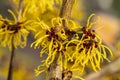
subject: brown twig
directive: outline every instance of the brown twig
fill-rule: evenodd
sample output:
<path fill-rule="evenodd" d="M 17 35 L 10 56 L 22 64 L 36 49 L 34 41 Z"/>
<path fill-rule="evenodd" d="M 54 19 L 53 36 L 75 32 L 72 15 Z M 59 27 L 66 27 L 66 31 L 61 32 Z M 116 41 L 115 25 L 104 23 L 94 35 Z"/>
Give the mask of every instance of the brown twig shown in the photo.
<path fill-rule="evenodd" d="M 61 10 L 59 16 L 62 18 L 70 19 L 71 18 L 71 14 L 74 2 L 76 1 L 74 0 L 63 0 Z M 64 29 L 68 30 L 67 29 L 67 27 L 65 21 L 64 20 L 62 21 Z"/>
<path fill-rule="evenodd" d="M 50 76 L 50 80 L 62 80 L 62 70 L 61 72 L 60 67 L 57 63 L 57 61 L 59 54 L 58 54 L 55 59 L 54 62 L 50 65 L 49 72 Z M 69 18 L 70 18 L 73 5 L 73 4 L 75 0 L 63 0 L 61 10 L 59 16 L 63 18 L 63 17 L 68 19 Z M 63 25 L 65 28 L 64 24 L 65 26 L 65 22 L 63 20 Z"/>
<path fill-rule="evenodd" d="M 19 3 L 18 7 L 19 5 L 18 10 L 17 22 L 21 21 L 20 20 L 20 18 L 22 13 L 23 7 L 22 9 L 23 5 L 23 0 L 20 0 Z"/>
<path fill-rule="evenodd" d="M 71 16 L 72 8 L 75 1 L 76 0 L 63 0 L 62 6 L 61 9 L 59 17 L 60 16 L 61 17 L 70 18 Z"/>
<path fill-rule="evenodd" d="M 59 54 L 55 57 L 55 58 L 52 64 L 50 65 L 49 70 L 49 80 L 62 80 L 62 72 L 60 71 L 60 67 L 57 63 L 57 61 Z"/>
<path fill-rule="evenodd" d="M 14 52 L 15 50 L 13 44 L 13 37 L 12 40 L 12 48 L 10 61 L 9 66 L 9 68 L 7 80 L 12 80 L 13 67 L 14 56 Z"/>

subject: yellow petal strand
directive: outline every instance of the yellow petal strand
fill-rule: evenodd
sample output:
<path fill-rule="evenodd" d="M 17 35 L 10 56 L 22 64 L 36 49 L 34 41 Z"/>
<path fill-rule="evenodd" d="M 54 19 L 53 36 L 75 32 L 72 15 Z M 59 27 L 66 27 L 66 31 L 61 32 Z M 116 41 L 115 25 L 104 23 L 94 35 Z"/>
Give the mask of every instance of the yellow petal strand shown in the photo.
<path fill-rule="evenodd" d="M 89 30 L 92 26 L 93 25 L 100 21 L 100 17 L 98 15 L 97 17 L 97 21 L 93 22 L 90 23 L 89 28 Z"/>
<path fill-rule="evenodd" d="M 8 9 L 8 11 L 13 17 L 15 22 L 17 22 L 17 20 L 16 16 L 13 12 L 12 10 Z"/>
<path fill-rule="evenodd" d="M 31 44 L 31 48 L 34 44 L 35 45 L 34 48 L 36 49 L 38 46 L 42 41 L 44 39 L 49 36 L 47 35 L 41 37 L 40 38 Z"/>
<path fill-rule="evenodd" d="M 46 69 L 42 69 L 39 71 L 35 69 L 34 72 L 35 70 L 36 76 L 37 76 L 42 73 L 46 71 Z"/>
<path fill-rule="evenodd" d="M 111 56 L 113 56 L 113 54 L 111 50 L 106 46 L 102 45 L 102 46 L 108 50 Z"/>
<path fill-rule="evenodd" d="M 53 62 L 56 56 L 57 50 L 55 50 L 52 54 L 51 59 L 52 60 L 46 59 L 46 64 L 48 66 Z M 48 60 L 48 63 L 47 61 Z"/>
<path fill-rule="evenodd" d="M 50 57 L 52 53 L 53 41 L 53 37 L 49 45 L 49 50 L 48 57 L 50 54 Z"/>
<path fill-rule="evenodd" d="M 88 17 L 87 24 L 86 26 L 89 27 L 91 20 L 90 22 L 91 18 L 96 14 L 92 14 Z"/>
<path fill-rule="evenodd" d="M 107 58 L 105 49 L 103 45 L 101 45 L 101 46 L 103 50 L 103 54 L 102 54 L 104 58 L 105 59 L 109 62 L 111 61 Z"/>

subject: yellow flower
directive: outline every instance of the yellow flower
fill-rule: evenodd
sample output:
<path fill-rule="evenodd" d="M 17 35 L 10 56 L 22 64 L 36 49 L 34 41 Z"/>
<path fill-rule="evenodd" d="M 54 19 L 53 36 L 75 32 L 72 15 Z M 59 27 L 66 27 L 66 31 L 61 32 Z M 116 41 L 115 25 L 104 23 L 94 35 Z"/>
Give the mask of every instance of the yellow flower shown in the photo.
<path fill-rule="evenodd" d="M 51 27 L 48 26 L 43 22 L 39 20 L 38 21 L 38 26 L 42 27 L 39 29 L 41 29 L 35 36 L 35 37 L 37 40 L 31 44 L 31 48 L 34 44 L 34 47 L 35 49 L 40 47 L 41 46 L 42 48 L 40 52 L 40 56 L 42 56 L 42 54 L 47 54 L 47 56 L 45 60 L 41 62 L 43 62 L 43 65 L 42 66 L 44 66 L 48 68 L 49 68 L 50 64 L 52 64 L 52 63 L 54 60 L 56 56 L 57 55 L 58 55 L 58 59 L 57 62 L 60 66 L 62 71 L 63 66 L 64 67 L 68 67 L 66 65 L 70 58 L 70 55 L 68 51 L 67 53 L 66 47 L 65 49 L 66 44 L 69 40 L 69 39 L 73 37 L 74 39 L 74 33 L 75 33 L 74 31 L 66 30 L 64 29 L 63 25 L 62 21 L 63 23 L 63 19 L 67 24 L 67 26 L 71 26 L 72 28 L 72 25 L 74 30 L 75 23 L 71 20 L 69 21 L 63 18 L 62 18 L 56 17 L 58 18 L 53 18 L 51 21 L 51 25 L 50 25 Z M 35 71 L 37 74 L 37 75 L 46 70 L 45 68 L 44 70 L 40 68 L 41 66 L 40 66 L 38 70 L 37 68 Z M 62 60 L 63 58 L 64 55 L 64 61 Z M 70 36 L 72 37 L 69 37 Z"/>
<path fill-rule="evenodd" d="M 83 36 L 80 38 L 79 37 L 79 41 L 77 40 L 71 40 L 71 42 L 67 44 L 70 45 L 68 44 L 74 43 L 72 44 L 76 45 L 75 50 L 72 56 L 72 59 L 70 60 L 75 59 L 75 61 L 74 65 L 79 65 L 83 66 L 83 68 L 87 65 L 91 65 L 94 71 L 98 71 L 96 70 L 100 69 L 100 63 L 104 60 L 102 59 L 106 59 L 108 62 L 109 60 L 107 57 L 107 52 L 109 52 L 112 56 L 112 53 L 110 49 L 106 46 L 102 44 L 102 40 L 100 36 L 95 32 L 96 31 L 91 29 L 92 25 L 96 23 L 97 22 L 90 22 L 90 19 L 96 14 L 92 14 L 88 19 L 86 27 L 84 27 L 81 29 L 81 33 L 79 33 Z"/>
<path fill-rule="evenodd" d="M 0 39 L 0 46 L 6 47 L 7 45 L 11 51 L 12 46 L 12 42 L 13 40 L 13 44 L 16 49 L 18 46 L 22 47 L 22 48 L 26 46 L 27 37 L 29 33 L 28 29 L 29 30 L 34 30 L 34 28 L 31 28 L 32 24 L 31 26 L 31 21 L 29 20 L 25 20 L 21 14 L 21 17 L 19 22 L 17 22 L 17 19 L 14 13 L 10 10 L 8 10 L 12 15 L 14 19 L 15 20 L 10 20 L 6 18 L 2 18 L 4 17 L 0 16 L 0 35 L 1 36 Z"/>

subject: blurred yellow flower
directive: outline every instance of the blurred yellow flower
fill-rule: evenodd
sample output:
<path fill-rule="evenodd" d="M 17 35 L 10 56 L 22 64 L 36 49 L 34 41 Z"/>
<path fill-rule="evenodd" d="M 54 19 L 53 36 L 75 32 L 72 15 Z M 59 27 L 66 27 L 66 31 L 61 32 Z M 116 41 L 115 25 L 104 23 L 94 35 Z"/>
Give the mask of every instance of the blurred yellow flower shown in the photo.
<path fill-rule="evenodd" d="M 4 17 L 0 16 L 0 35 L 1 36 L 0 39 L 0 46 L 6 47 L 7 45 L 11 51 L 12 46 L 12 42 L 13 40 L 13 44 L 16 49 L 18 46 L 22 47 L 22 48 L 26 46 L 27 37 L 29 33 L 28 29 L 29 30 L 34 30 L 35 32 L 34 28 L 30 27 L 32 26 L 31 22 L 33 21 L 29 20 L 25 20 L 23 16 L 21 14 L 21 17 L 18 23 L 17 20 L 17 19 L 14 13 L 10 10 L 8 10 L 12 15 L 14 19 L 15 20 L 10 20 L 6 18 L 2 18 Z"/>
<path fill-rule="evenodd" d="M 96 31 L 91 29 L 92 25 L 96 23 L 97 22 L 90 22 L 90 19 L 96 14 L 91 14 L 88 19 L 87 24 L 86 26 L 82 28 L 80 34 L 81 32 L 82 37 L 78 40 L 80 41 L 76 40 L 71 40 L 71 42 L 66 45 L 68 45 L 72 43 L 75 45 L 76 45 L 75 50 L 72 55 L 71 61 L 73 59 L 75 59 L 75 61 L 74 65 L 79 65 L 83 66 L 83 71 L 84 69 L 84 67 L 87 65 L 91 65 L 94 71 L 98 71 L 96 70 L 100 69 L 100 63 L 104 60 L 102 59 L 107 59 L 105 60 L 110 61 L 107 57 L 107 52 L 109 52 L 112 57 L 112 53 L 110 49 L 106 46 L 102 44 L 102 40 L 100 36 L 95 32 Z"/>
<path fill-rule="evenodd" d="M 27 15 L 26 13 L 26 18 L 31 19 L 39 17 L 41 18 L 43 15 L 47 15 L 47 14 L 52 12 L 53 13 L 57 13 L 52 11 L 55 11 L 56 10 L 55 5 L 54 7 L 55 3 L 54 0 L 23 0 L 23 10 L 26 11 Z M 19 1 L 21 0 L 12 0 L 15 5 L 18 6 L 19 5 Z M 50 17 L 49 16 L 51 17 L 51 15 L 54 15 L 52 14 L 48 16 L 46 17 Z M 43 18 L 46 19 L 48 18 Z"/>
<path fill-rule="evenodd" d="M 26 12 L 27 14 L 25 15 L 27 19 L 32 19 L 38 17 L 43 20 L 47 23 L 49 23 L 50 19 L 51 19 L 58 16 L 59 14 L 60 7 L 62 4 L 62 0 L 23 0 L 23 4 L 24 2 L 23 6 L 23 10 L 26 11 L 27 8 L 27 12 Z M 74 6 L 73 5 L 72 18 L 78 20 L 80 19 L 81 20 L 83 19 L 85 14 L 84 9 L 82 3 L 82 1 L 76 0 L 74 1 L 76 2 Z M 15 8 L 17 9 L 16 7 L 18 6 L 19 2 L 19 0 L 12 0 L 14 4 L 15 2 L 16 6 Z"/>

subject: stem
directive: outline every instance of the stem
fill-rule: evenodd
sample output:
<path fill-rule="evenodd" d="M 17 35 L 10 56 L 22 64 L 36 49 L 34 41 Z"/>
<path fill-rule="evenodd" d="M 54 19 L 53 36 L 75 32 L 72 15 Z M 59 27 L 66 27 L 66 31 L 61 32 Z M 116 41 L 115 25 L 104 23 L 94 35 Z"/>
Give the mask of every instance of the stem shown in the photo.
<path fill-rule="evenodd" d="M 49 80 L 62 80 L 62 73 L 60 69 L 60 66 L 57 64 L 57 60 L 59 56 L 59 53 L 55 58 L 53 62 L 50 66 L 49 71 L 49 78 L 50 76 Z"/>
<path fill-rule="evenodd" d="M 76 0 L 63 0 L 61 10 L 59 16 L 63 18 L 64 17 L 69 19 L 71 16 L 72 8 L 75 1 Z"/>
<path fill-rule="evenodd" d="M 10 60 L 9 67 L 8 75 L 7 80 L 12 80 L 13 68 L 14 57 L 15 53 L 14 40 L 14 35 L 13 33 L 12 42 L 12 46 L 11 44 L 12 47 Z M 19 13 L 17 17 L 17 22 L 16 23 L 20 21 L 20 16 L 22 12 L 22 8 L 23 0 L 21 0 L 19 1 L 18 10 Z"/>
<path fill-rule="evenodd" d="M 62 18 L 70 19 L 71 18 L 71 14 L 74 2 L 76 1 L 74 0 L 63 0 L 61 10 L 59 16 Z M 65 21 L 64 20 L 62 21 L 64 29 L 67 30 L 67 27 Z"/>
<path fill-rule="evenodd" d="M 23 4 L 23 0 L 20 0 L 19 2 L 18 9 L 18 13 L 19 13 L 17 17 L 17 22 L 21 21 L 20 20 L 21 15 L 22 13 L 22 11 L 23 7 L 22 9 Z"/>
<path fill-rule="evenodd" d="M 63 80 L 62 77 L 62 71 L 60 70 L 60 66 L 61 65 L 57 64 L 57 61 L 59 56 L 59 52 L 51 65 L 50 64 L 49 72 L 50 76 L 49 74 L 50 79 L 48 80 Z M 70 18 L 73 5 L 75 0 L 63 0 L 61 10 L 59 15 L 62 19 L 64 17 L 68 19 Z M 65 21 L 63 21 L 63 25 L 65 28 Z M 65 80 L 67 80 L 66 78 Z M 68 80 L 69 80 L 69 79 L 68 78 Z"/>
<path fill-rule="evenodd" d="M 13 43 L 13 38 L 12 41 L 12 45 L 11 56 L 9 66 L 9 68 L 7 80 L 12 80 L 13 67 L 14 57 L 14 53 L 15 49 Z"/>

